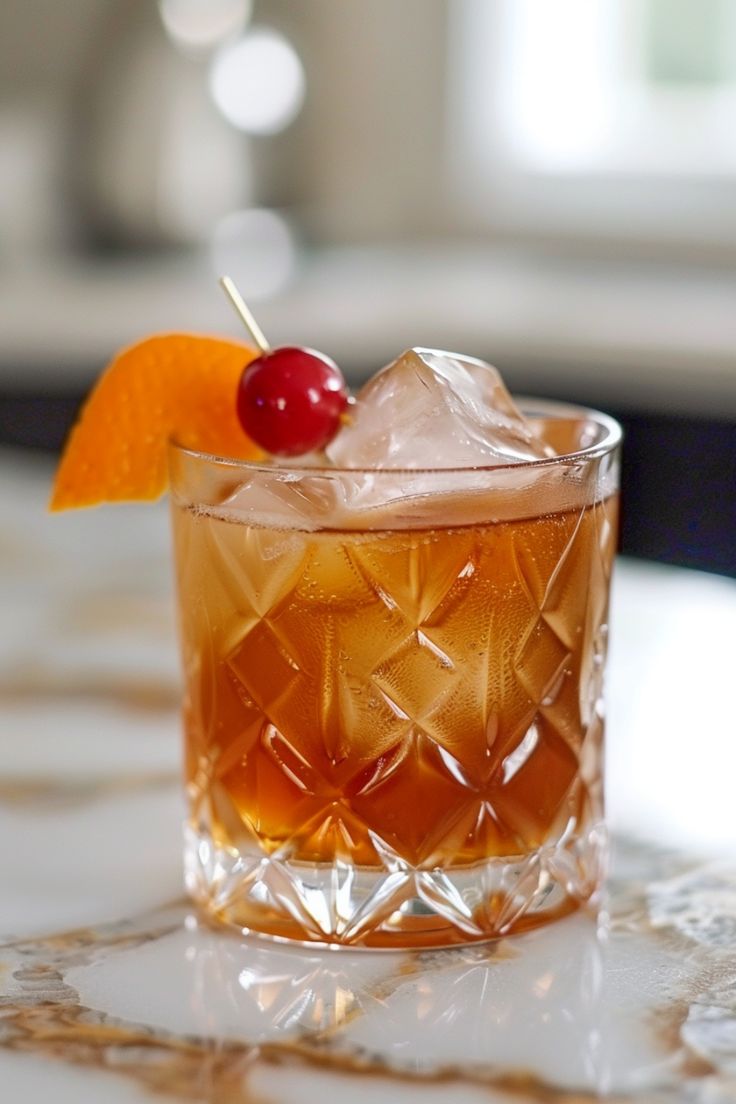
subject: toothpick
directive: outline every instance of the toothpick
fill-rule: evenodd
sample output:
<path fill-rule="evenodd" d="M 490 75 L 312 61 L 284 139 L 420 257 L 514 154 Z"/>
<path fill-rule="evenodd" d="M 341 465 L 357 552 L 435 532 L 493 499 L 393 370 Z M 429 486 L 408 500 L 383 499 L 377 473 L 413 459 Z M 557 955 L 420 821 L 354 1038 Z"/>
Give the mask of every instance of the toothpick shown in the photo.
<path fill-rule="evenodd" d="M 222 276 L 218 281 L 227 295 L 234 309 L 246 327 L 262 355 L 271 351 L 270 345 L 232 279 L 228 276 Z"/>

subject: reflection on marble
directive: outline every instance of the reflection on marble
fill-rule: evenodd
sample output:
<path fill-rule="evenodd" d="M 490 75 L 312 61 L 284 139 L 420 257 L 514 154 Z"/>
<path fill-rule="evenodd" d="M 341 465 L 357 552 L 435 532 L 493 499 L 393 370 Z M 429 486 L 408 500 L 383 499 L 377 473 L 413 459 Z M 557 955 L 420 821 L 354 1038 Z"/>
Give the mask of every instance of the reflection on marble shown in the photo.
<path fill-rule="evenodd" d="M 707 609 L 717 636 L 736 613 L 736 588 L 728 580 L 622 564 L 614 597 L 609 795 L 617 835 L 613 867 L 601 914 L 580 913 L 548 928 L 471 948 L 413 953 L 322 951 L 270 943 L 211 928 L 182 899 L 176 657 L 169 601 L 166 516 L 162 510 L 136 507 L 51 519 L 43 515 L 46 472 L 25 466 L 10 479 L 0 470 L 9 523 L 0 534 L 0 715 L 0 1100 L 119 1104 L 156 1099 L 242 1104 L 309 1104 L 339 1095 L 355 1104 L 387 1098 L 400 1104 L 472 1104 L 616 1101 L 717 1104 L 736 1101 L 736 868 L 707 858 L 729 851 L 727 748 L 712 725 L 699 738 L 700 760 L 686 754 L 700 690 L 682 672 L 695 670 L 693 624 L 702 638 Z M 666 732 L 653 724 L 654 704 L 670 693 L 673 659 L 677 658 L 679 709 L 669 709 Z M 729 682 L 720 669 L 708 696 L 712 715 L 730 716 Z M 687 775 L 704 797 L 696 815 L 673 781 Z M 703 814 L 714 763 L 719 765 L 713 817 Z M 672 773 L 665 775 L 664 742 L 670 750 Z M 632 841 L 645 830 L 657 845 Z"/>
<path fill-rule="evenodd" d="M 314 1101 L 325 1071 L 391 1081 L 391 1098 L 401 1102 L 416 1085 L 445 1086 L 450 1101 L 458 1088 L 494 1090 L 492 1099 L 591 1101 L 597 1099 L 728 1101 L 736 1070 L 736 872 L 714 867 L 684 867 L 681 860 L 638 847 L 621 845 L 611 884 L 612 914 L 578 914 L 545 929 L 482 946 L 405 954 L 315 950 L 275 944 L 211 928 L 181 902 L 130 919 L 43 937 L 7 940 L 0 953 L 0 1039 L 9 1050 L 62 1058 L 74 1064 L 118 1073 L 175 1098 L 233 1102 L 292 1100 L 277 1087 L 284 1070 L 301 1069 L 299 1100 Z"/>

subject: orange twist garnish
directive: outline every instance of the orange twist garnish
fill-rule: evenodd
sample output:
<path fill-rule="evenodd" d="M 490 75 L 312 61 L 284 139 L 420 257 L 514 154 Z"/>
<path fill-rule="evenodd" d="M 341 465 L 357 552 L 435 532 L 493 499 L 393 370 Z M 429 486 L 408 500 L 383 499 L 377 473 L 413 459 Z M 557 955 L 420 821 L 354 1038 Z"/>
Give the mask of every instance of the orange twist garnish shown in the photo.
<path fill-rule="evenodd" d="M 49 506 L 54 511 L 128 500 L 151 501 L 163 496 L 168 486 L 166 450 L 169 439 L 196 450 L 239 459 L 257 458 L 262 452 L 246 437 L 236 413 L 236 395 L 243 370 L 257 354 L 251 347 L 232 341 L 188 334 L 169 334 L 150 337 L 120 352 L 108 366 L 89 395 L 63 449 Z"/>

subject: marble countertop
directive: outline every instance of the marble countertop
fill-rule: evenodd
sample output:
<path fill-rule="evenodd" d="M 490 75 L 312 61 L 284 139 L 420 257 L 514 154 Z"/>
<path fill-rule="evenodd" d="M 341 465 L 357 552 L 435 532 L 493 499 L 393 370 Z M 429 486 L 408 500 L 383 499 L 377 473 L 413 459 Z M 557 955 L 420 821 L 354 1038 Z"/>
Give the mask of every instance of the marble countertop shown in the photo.
<path fill-rule="evenodd" d="M 529 934 L 470 949 L 416 953 L 329 952 L 283 947 L 214 930 L 184 901 L 181 890 L 178 677 L 170 593 L 166 507 L 131 506 L 48 518 L 43 508 L 50 470 L 41 461 L 0 453 L 0 602 L 0 1096 L 3 1102 L 73 1102 L 211 1101 L 220 1104 L 311 1104 L 331 1092 L 354 1102 L 585 1102 L 599 1100 L 722 1104 L 736 1100 L 736 829 L 732 797 L 736 749 L 732 699 L 736 582 L 672 568 L 621 561 L 616 572 L 609 685 L 608 805 L 613 837 L 612 871 L 601 908 Z"/>

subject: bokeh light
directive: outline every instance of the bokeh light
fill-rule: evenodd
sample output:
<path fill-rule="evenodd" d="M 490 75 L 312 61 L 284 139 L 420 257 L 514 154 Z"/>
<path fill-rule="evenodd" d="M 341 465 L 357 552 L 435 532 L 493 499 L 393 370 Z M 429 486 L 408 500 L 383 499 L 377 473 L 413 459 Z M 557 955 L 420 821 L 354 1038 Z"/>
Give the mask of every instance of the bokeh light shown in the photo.
<path fill-rule="evenodd" d="M 293 276 L 296 264 L 296 248 L 293 233 L 286 219 L 273 209 L 252 208 L 231 212 L 218 222 L 212 235 L 211 246 L 212 265 L 217 275 L 231 275 L 246 300 L 264 299 L 283 289 Z"/>
<path fill-rule="evenodd" d="M 252 134 L 273 134 L 283 129 L 296 117 L 303 103 L 305 91 L 305 76 L 301 62 L 295 50 L 283 36 L 272 30 L 264 28 L 250 32 L 236 42 L 222 46 L 213 59 L 210 75 L 210 88 L 213 99 L 224 116 L 235 127 Z"/>
<path fill-rule="evenodd" d="M 252 12 L 252 0 L 159 0 L 159 12 L 166 31 L 177 45 L 190 49 L 207 49 L 221 44 L 227 39 L 242 32 Z"/>

